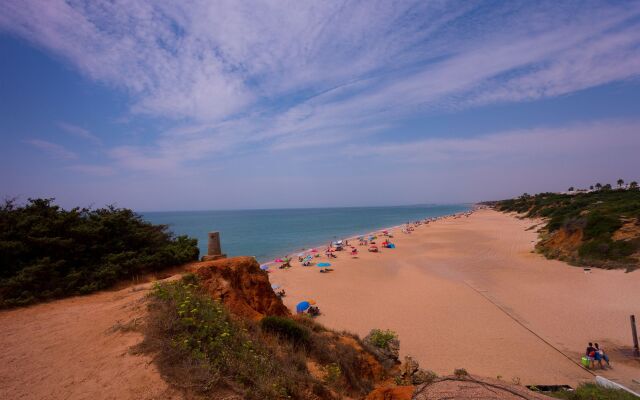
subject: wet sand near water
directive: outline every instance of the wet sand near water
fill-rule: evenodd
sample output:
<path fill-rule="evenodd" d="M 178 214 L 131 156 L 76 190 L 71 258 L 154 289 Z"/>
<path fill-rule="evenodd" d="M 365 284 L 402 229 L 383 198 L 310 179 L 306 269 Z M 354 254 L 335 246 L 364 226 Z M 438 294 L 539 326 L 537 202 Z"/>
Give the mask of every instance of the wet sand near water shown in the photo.
<path fill-rule="evenodd" d="M 365 246 L 357 246 L 360 255 L 354 259 L 345 251 L 337 252 L 339 258 L 330 260 L 334 272 L 321 274 L 318 267 L 303 267 L 295 260 L 287 271 L 271 267 L 270 280 L 286 289 L 285 303 L 293 310 L 298 301 L 313 299 L 323 312 L 317 321 L 331 328 L 349 330 L 363 337 L 373 328 L 391 329 L 399 333 L 402 355 L 412 355 L 425 367 L 443 375 L 462 367 L 475 374 L 529 384 L 576 384 L 593 379 L 593 375 L 576 365 L 589 341 L 598 341 L 611 355 L 614 369 L 594 372 L 636 389 L 640 386 L 632 381 L 640 378 L 640 363 L 621 356 L 631 345 L 629 314 L 640 315 L 640 271 L 629 273 L 594 269 L 588 275 L 581 269 L 531 253 L 537 237 L 536 229 L 526 230 L 538 222 L 488 210 L 477 210 L 470 217 L 448 218 L 417 227 L 410 235 L 393 230 L 396 249 L 381 249 L 380 253 L 368 253 Z M 324 255 L 315 261 L 328 261 Z"/>

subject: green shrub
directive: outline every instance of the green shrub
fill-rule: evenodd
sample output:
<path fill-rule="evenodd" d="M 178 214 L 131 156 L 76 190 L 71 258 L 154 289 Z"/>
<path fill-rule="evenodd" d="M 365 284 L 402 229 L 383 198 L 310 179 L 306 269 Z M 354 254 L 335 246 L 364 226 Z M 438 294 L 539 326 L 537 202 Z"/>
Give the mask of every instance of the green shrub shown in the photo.
<path fill-rule="evenodd" d="M 617 217 L 597 212 L 588 214 L 586 226 L 584 229 L 584 239 L 587 240 L 600 237 L 610 237 L 612 233 L 619 229 L 623 225 Z"/>
<path fill-rule="evenodd" d="M 370 337 L 371 343 L 380 348 L 386 349 L 389 347 L 389 343 L 393 340 L 397 338 L 397 334 L 391 330 L 387 330 L 373 329 Z"/>
<path fill-rule="evenodd" d="M 454 376 L 457 378 L 461 378 L 469 376 L 468 372 L 463 368 L 458 368 L 453 371 Z"/>
<path fill-rule="evenodd" d="M 586 383 L 578 386 L 578 388 L 574 391 L 564 391 L 549 393 L 549 395 L 557 398 L 569 400 L 637 400 L 637 397 L 625 391 L 621 390 L 605 388 L 599 385 L 592 383 Z"/>
<path fill-rule="evenodd" d="M 174 238 L 165 225 L 153 225 L 144 221 L 131 210 L 109 207 L 99 209 L 77 208 L 65 210 L 54 204 L 52 199 L 30 199 L 26 205 L 18 206 L 12 201 L 6 201 L 0 208 L 0 307 L 27 305 L 38 301 L 91 292 L 108 287 L 123 279 L 130 279 L 144 273 L 158 270 L 197 259 L 198 255 L 197 240 L 182 236 Z"/>
<path fill-rule="evenodd" d="M 157 284 L 152 292 L 151 317 L 140 350 L 160 353 L 158 363 L 162 373 L 177 385 L 191 388 L 197 392 L 205 394 L 213 389 L 226 386 L 234 386 L 247 399 L 268 399 L 301 398 L 301 389 L 307 381 L 304 374 L 306 368 L 303 361 L 285 363 L 257 336 L 252 335 L 252 327 L 232 317 L 223 305 L 201 292 L 198 285 L 189 282 L 191 278 L 182 281 Z"/>
<path fill-rule="evenodd" d="M 309 329 L 290 318 L 277 316 L 267 316 L 261 320 L 261 326 L 263 330 L 276 334 L 296 345 L 305 345 L 309 343 L 310 335 Z"/>
<path fill-rule="evenodd" d="M 579 257 L 603 260 L 611 259 L 612 260 L 621 260 L 633 254 L 635 250 L 633 245 L 631 242 L 621 241 L 614 241 L 608 238 L 597 238 L 581 244 L 578 250 Z"/>
<path fill-rule="evenodd" d="M 342 372 L 340 366 L 337 364 L 333 363 L 325 366 L 325 374 L 324 381 L 331 385 L 335 385 L 339 384 L 342 376 Z"/>
<path fill-rule="evenodd" d="M 622 241 L 613 241 L 613 234 L 622 227 L 623 221 L 637 218 L 636 223 L 640 224 L 640 190 L 601 190 L 600 191 L 571 195 L 551 193 L 542 193 L 532 196 L 524 196 L 492 203 L 498 210 L 508 212 L 526 212 L 526 217 L 547 217 L 546 230 L 551 233 L 561 229 L 569 233 L 583 231 L 582 242 L 575 253 L 563 256 L 576 265 L 587 265 L 605 267 L 621 267 L 630 270 L 638 267 L 639 261 L 632 256 L 640 250 L 640 238 Z M 550 258 L 563 258 L 561 249 L 547 241 L 543 240 L 535 247 L 539 252 Z"/>

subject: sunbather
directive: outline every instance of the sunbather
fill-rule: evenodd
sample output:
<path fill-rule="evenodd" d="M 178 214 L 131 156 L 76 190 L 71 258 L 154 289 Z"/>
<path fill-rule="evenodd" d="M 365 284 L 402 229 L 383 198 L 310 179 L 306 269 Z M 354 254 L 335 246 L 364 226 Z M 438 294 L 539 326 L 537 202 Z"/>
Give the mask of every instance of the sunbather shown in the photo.
<path fill-rule="evenodd" d="M 315 306 L 310 306 L 308 310 L 308 314 L 312 316 L 318 316 L 320 313 L 319 307 Z"/>

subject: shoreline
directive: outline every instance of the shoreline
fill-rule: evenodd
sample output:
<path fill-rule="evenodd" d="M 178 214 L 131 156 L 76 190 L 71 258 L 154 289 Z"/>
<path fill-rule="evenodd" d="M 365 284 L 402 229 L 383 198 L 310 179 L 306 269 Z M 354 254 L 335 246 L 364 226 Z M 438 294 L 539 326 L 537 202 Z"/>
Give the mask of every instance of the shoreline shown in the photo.
<path fill-rule="evenodd" d="M 429 223 L 445 218 L 452 217 L 461 214 L 472 213 L 483 206 L 477 203 L 473 203 L 467 211 L 462 211 L 450 214 L 446 214 L 435 217 L 428 217 L 417 220 L 411 221 L 408 223 L 414 223 L 419 221 L 423 224 L 428 224 L 424 222 L 429 220 Z M 353 236 L 349 236 L 338 240 L 356 240 L 360 237 L 364 237 L 376 234 L 386 230 L 389 231 L 402 228 L 408 224 L 406 223 L 401 224 L 388 227 L 377 228 L 371 231 L 364 233 L 353 234 Z M 286 257 L 291 257 L 292 259 L 300 253 L 309 253 L 311 249 L 318 249 L 324 247 L 324 244 L 319 244 L 315 246 L 306 246 L 297 251 L 289 251 L 284 253 Z M 280 262 L 270 261 L 259 263 L 262 265 L 276 265 Z M 259 262 L 255 256 L 251 256 Z M 331 240 L 332 243 L 334 240 Z"/>
<path fill-rule="evenodd" d="M 381 253 L 368 253 L 366 247 L 354 246 L 361 251 L 357 258 L 350 258 L 348 251 L 337 252 L 338 258 L 329 260 L 334 271 L 321 275 L 316 267 L 301 267 L 296 257 L 291 263 L 292 269 L 271 269 L 270 281 L 286 290 L 285 305 L 294 310 L 298 301 L 313 299 L 323 312 L 317 321 L 333 329 L 351 331 L 363 337 L 373 328 L 390 329 L 398 332 L 401 344 L 401 356 L 411 355 L 425 368 L 446 375 L 456 368 L 467 368 L 469 372 L 483 376 L 519 380 L 527 384 L 569 384 L 575 387 L 579 382 L 592 380 L 592 375 L 576 365 L 588 341 L 599 341 L 614 360 L 615 370 L 594 371 L 635 388 L 631 378 L 640 374 L 640 366 L 627 363 L 623 356 L 628 340 L 628 315 L 636 312 L 640 299 L 640 274 L 601 270 L 586 275 L 583 270 L 532 252 L 538 233 L 527 229 L 536 222 L 481 208 L 466 217 L 440 216 L 437 221 L 420 225 L 410 234 L 394 233 L 395 249 L 381 249 Z M 589 290 L 597 280 L 599 290 Z M 325 256 L 313 260 L 326 261 Z"/>

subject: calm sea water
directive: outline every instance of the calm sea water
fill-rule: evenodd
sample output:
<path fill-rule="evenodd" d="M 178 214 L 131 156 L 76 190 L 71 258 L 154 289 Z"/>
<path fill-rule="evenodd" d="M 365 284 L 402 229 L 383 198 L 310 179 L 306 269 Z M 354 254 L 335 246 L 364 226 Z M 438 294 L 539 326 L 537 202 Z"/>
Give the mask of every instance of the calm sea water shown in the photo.
<path fill-rule="evenodd" d="M 367 233 L 377 229 L 389 227 L 424 218 L 441 216 L 469 210 L 471 205 L 457 204 L 453 205 L 423 205 L 405 206 L 293 209 L 253 210 L 162 212 L 141 212 L 143 218 L 154 224 L 167 224 L 176 235 L 184 234 L 197 238 L 201 256 L 207 253 L 207 232 L 212 231 L 220 231 L 223 252 L 230 256 L 246 255 L 255 257 L 262 263 L 284 255 L 295 253 L 304 248 L 324 245 L 332 240 Z"/>

